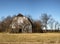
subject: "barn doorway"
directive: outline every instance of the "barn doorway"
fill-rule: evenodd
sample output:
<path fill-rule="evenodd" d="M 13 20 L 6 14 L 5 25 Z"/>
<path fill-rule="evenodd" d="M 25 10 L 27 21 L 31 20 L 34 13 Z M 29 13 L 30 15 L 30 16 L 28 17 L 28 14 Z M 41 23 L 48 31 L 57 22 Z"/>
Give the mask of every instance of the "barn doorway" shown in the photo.
<path fill-rule="evenodd" d="M 22 33 L 22 29 L 19 29 L 19 33 Z"/>

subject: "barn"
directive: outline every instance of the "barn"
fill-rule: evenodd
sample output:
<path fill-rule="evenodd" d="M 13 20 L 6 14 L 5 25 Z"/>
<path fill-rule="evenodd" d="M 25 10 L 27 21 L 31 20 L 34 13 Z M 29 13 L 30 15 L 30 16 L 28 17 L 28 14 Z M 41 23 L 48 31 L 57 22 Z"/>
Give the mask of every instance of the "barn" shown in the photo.
<path fill-rule="evenodd" d="M 11 27 L 10 32 L 15 33 L 32 33 L 32 25 L 29 19 L 21 14 L 18 14 L 18 15 L 14 17 L 10 25 L 10 29 Z"/>

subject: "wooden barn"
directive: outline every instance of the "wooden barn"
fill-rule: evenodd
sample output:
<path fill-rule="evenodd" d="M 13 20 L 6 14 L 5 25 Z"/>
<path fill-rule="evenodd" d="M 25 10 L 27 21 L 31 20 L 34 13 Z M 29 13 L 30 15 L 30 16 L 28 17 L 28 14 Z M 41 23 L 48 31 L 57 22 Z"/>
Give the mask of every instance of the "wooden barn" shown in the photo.
<path fill-rule="evenodd" d="M 32 25 L 28 18 L 22 15 L 23 14 L 18 14 L 17 16 L 13 18 L 12 23 L 10 25 L 10 32 L 15 33 L 32 33 Z"/>

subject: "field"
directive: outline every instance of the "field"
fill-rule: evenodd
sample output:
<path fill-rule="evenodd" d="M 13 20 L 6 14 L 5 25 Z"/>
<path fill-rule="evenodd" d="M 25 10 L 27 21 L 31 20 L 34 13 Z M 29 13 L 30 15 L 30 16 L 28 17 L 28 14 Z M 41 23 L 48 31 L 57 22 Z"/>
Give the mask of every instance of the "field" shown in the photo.
<path fill-rule="evenodd" d="M 20 33 L 16 34 L 4 33 L 0 33 L 0 44 L 60 44 L 60 33 Z"/>

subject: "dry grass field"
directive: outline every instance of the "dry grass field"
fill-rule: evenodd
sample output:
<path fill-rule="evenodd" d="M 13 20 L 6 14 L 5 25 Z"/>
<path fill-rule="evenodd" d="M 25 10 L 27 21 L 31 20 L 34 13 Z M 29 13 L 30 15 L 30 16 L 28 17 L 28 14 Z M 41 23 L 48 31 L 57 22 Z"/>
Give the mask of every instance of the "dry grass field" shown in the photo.
<path fill-rule="evenodd" d="M 16 34 L 4 33 L 0 33 L 0 44 L 60 44 L 60 33 L 20 33 Z"/>

